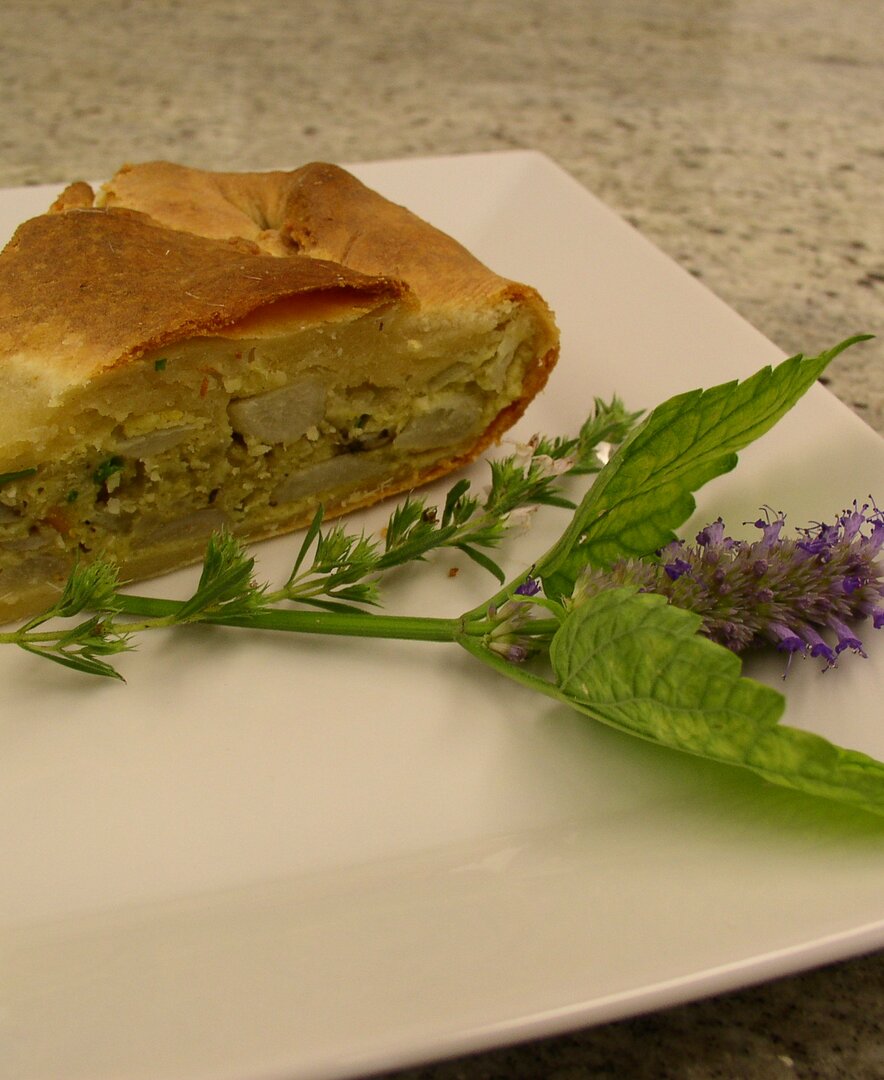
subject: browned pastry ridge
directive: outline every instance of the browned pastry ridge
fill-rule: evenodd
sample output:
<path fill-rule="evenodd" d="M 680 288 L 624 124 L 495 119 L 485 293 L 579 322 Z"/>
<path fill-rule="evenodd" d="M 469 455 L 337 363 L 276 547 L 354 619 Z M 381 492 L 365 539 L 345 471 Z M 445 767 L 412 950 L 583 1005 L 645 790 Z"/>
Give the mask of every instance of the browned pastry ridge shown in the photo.
<path fill-rule="evenodd" d="M 106 557 L 118 563 L 123 580 L 135 580 L 200 560 L 209 534 L 223 528 L 248 541 L 299 529 L 311 519 L 319 502 L 332 517 L 421 485 L 471 461 L 513 424 L 545 383 L 558 355 L 558 336 L 551 312 L 534 289 L 495 275 L 458 243 L 333 165 L 312 164 L 291 172 L 223 174 L 160 162 L 123 168 L 97 195 L 82 181 L 67 188 L 48 213 L 22 224 L 0 256 L 0 388 L 5 404 L 0 425 L 0 620 L 32 613 L 56 597 L 75 560 Z"/>

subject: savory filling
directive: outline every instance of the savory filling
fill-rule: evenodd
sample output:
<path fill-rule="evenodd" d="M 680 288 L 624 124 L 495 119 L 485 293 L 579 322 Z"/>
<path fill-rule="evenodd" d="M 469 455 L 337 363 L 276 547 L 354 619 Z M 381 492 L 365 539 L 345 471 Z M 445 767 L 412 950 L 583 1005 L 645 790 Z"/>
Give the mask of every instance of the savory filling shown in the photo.
<path fill-rule="evenodd" d="M 323 327 L 291 327 L 288 333 L 247 331 L 188 341 L 109 373 L 82 404 L 61 406 L 54 427 L 46 429 L 43 455 L 0 472 L 0 602 L 33 584 L 64 576 L 74 558 L 100 554 L 125 567 L 143 564 L 146 553 L 169 558 L 201 548 L 210 534 L 223 527 L 245 537 L 269 536 L 308 518 L 319 501 L 332 513 L 356 504 L 366 492 L 406 486 L 427 466 L 469 449 L 502 408 L 519 396 L 526 366 L 533 354 L 533 328 L 527 316 L 512 308 L 495 313 L 490 324 L 426 327 L 414 313 L 368 314 Z"/>

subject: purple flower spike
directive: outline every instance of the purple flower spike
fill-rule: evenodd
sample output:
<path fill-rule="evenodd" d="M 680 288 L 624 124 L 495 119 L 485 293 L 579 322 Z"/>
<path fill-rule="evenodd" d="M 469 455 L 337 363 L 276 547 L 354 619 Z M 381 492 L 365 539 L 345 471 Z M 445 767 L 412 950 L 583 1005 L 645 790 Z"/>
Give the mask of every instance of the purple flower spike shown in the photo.
<path fill-rule="evenodd" d="M 875 629 L 884 628 L 884 565 L 880 556 L 884 541 L 884 515 L 871 499 L 839 514 L 834 525 L 816 522 L 793 538 L 782 536 L 784 516 L 764 507 L 763 517 L 754 523 L 763 533 L 756 541 L 736 541 L 724 535 L 724 526 L 720 519 L 697 533 L 695 546 L 675 540 L 657 553 L 656 559 L 627 559 L 616 562 L 609 570 L 587 568 L 579 578 L 571 601 L 576 604 L 606 588 L 624 585 L 665 596 L 673 605 L 696 612 L 702 619 L 702 634 L 737 653 L 765 642 L 788 654 L 790 664 L 796 653 L 822 658 L 830 668 L 841 654 L 851 650 L 865 657 L 861 640 L 849 627 L 862 619 L 870 619 Z"/>

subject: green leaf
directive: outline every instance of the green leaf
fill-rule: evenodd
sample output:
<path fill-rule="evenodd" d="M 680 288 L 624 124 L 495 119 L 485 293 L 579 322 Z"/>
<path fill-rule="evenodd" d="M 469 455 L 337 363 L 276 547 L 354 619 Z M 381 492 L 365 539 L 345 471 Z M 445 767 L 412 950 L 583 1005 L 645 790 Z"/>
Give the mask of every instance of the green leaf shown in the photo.
<path fill-rule="evenodd" d="M 97 560 L 87 565 L 75 564 L 71 571 L 62 596 L 53 609 L 55 614 L 60 617 L 71 617 L 87 609 L 102 611 L 114 611 L 118 609 L 117 592 L 119 585 L 117 568 L 112 563 L 102 560 Z"/>
<path fill-rule="evenodd" d="M 464 514 L 464 505 L 465 497 L 471 485 L 469 479 L 463 478 L 454 484 L 447 494 L 440 524 L 440 528 L 446 528 L 451 522 L 460 523 L 461 518 L 458 514 L 469 517 L 469 513 Z M 476 500 L 469 500 L 469 512 L 475 509 Z"/>
<path fill-rule="evenodd" d="M 476 548 L 469 544 L 463 543 L 458 543 L 457 548 L 467 555 L 470 559 L 489 572 L 502 584 L 506 581 L 506 577 L 503 571 L 494 560 Z"/>
<path fill-rule="evenodd" d="M 615 395 L 609 404 L 595 397 L 594 411 L 582 426 L 577 441 L 577 463 L 572 471 L 576 474 L 598 472 L 602 466 L 598 457 L 597 448 L 601 442 L 616 446 L 624 442 L 642 415 L 641 411 L 631 412 L 627 411 L 622 401 Z"/>
<path fill-rule="evenodd" d="M 199 620 L 207 613 L 222 609 L 237 615 L 248 613 L 261 607 L 262 590 L 255 586 L 252 580 L 254 559 L 246 553 L 237 540 L 227 532 L 211 536 L 206 552 L 200 579 L 196 591 L 177 611 L 177 621 Z"/>
<path fill-rule="evenodd" d="M 742 383 L 732 382 L 678 395 L 661 404 L 627 439 L 599 475 L 561 539 L 538 565 L 538 571 L 549 594 L 568 593 L 581 567 L 587 563 L 604 568 L 620 557 L 643 557 L 675 539 L 674 531 L 696 508 L 693 493 L 711 479 L 735 468 L 738 451 L 769 430 L 805 393 L 835 356 L 865 336 L 854 337 L 813 359 L 795 355 L 773 369 L 767 366 Z"/>
<path fill-rule="evenodd" d="M 124 682 L 123 677 L 110 665 L 100 660 L 90 652 L 76 653 L 67 652 L 62 650 L 56 651 L 43 647 L 21 642 L 20 647 L 25 651 L 82 673 L 113 679 Z"/>
<path fill-rule="evenodd" d="M 815 735 L 778 724 L 786 703 L 780 693 L 741 675 L 741 663 L 733 653 L 697 634 L 701 618 L 668 604 L 663 597 L 621 588 L 603 592 L 570 611 L 553 639 L 549 653 L 560 695 L 575 708 L 617 729 L 658 744 L 756 772 L 770 782 L 884 814 L 884 764 L 858 752 L 842 749 Z"/>
<path fill-rule="evenodd" d="M 312 544 L 320 533 L 324 512 L 324 506 L 319 504 L 309 527 L 306 532 L 288 580 L 289 585 L 294 581 Z"/>
<path fill-rule="evenodd" d="M 305 596 L 297 598 L 299 604 L 309 607 L 313 607 L 324 611 L 349 614 L 355 613 L 363 615 L 367 614 L 363 608 L 353 603 L 348 603 L 316 597 Z M 359 597 L 357 603 L 362 604 L 377 602 Z M 223 617 L 217 621 L 223 622 L 225 617 Z"/>
<path fill-rule="evenodd" d="M 24 623 L 20 630 L 25 634 L 53 618 L 71 618 L 88 609 L 106 613 L 120 611 L 120 600 L 117 593 L 118 583 L 117 568 L 112 564 L 101 559 L 85 566 L 76 561 L 70 572 L 62 594 L 53 605 Z"/>
<path fill-rule="evenodd" d="M 384 549 L 388 552 L 402 546 L 409 540 L 416 529 L 423 525 L 425 531 L 433 531 L 435 519 L 434 511 L 427 511 L 426 499 L 422 497 L 415 497 L 409 494 L 391 513 L 386 527 Z"/>

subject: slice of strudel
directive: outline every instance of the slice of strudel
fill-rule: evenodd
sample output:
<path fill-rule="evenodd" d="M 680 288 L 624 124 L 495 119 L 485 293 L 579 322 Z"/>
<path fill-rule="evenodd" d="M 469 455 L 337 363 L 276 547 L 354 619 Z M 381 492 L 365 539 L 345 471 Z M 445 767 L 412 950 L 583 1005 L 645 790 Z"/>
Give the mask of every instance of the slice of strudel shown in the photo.
<path fill-rule="evenodd" d="M 421 485 L 474 459 L 518 418 L 544 384 L 557 357 L 558 335 L 549 309 L 534 289 L 495 275 L 452 239 L 364 186 L 343 169 L 323 164 L 267 174 L 214 174 L 165 163 L 125 167 L 97 194 L 84 182 L 70 186 L 47 213 L 21 225 L 0 259 L 0 620 L 27 614 L 52 601 L 75 560 L 106 557 L 117 563 L 124 581 L 141 578 L 200 560 L 210 533 L 224 528 L 247 541 L 270 537 L 305 525 L 321 502 L 330 517 Z"/>

